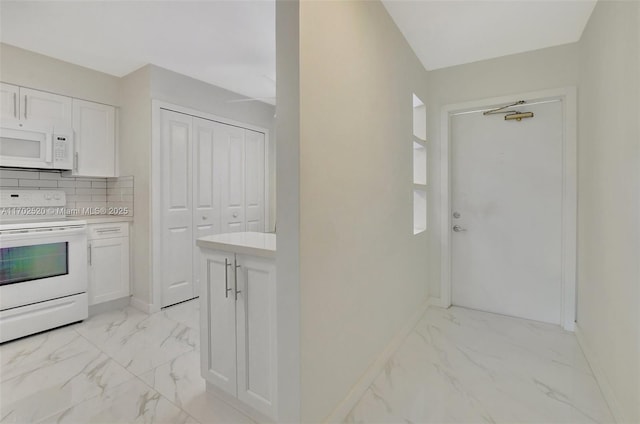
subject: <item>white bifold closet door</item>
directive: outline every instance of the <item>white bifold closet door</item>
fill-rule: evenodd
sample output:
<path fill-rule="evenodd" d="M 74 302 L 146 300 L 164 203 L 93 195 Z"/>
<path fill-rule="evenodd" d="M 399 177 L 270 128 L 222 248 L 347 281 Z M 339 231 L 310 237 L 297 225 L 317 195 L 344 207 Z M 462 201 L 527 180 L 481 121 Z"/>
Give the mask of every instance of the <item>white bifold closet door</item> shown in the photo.
<path fill-rule="evenodd" d="M 192 190 L 193 170 L 192 127 L 193 121 L 190 116 L 162 110 L 162 133 L 161 148 L 162 180 L 161 184 L 162 208 L 162 255 L 161 274 L 162 294 L 161 299 L 163 307 L 195 297 L 195 286 L 193 276 L 193 211 Z"/>
<path fill-rule="evenodd" d="M 258 132 L 249 130 L 245 130 L 245 156 L 244 161 L 245 167 L 244 174 L 245 182 L 244 186 L 245 192 L 245 220 L 245 231 L 260 232 L 265 230 L 265 154 L 265 134 Z"/>
<path fill-rule="evenodd" d="M 162 126 L 161 154 L 162 168 L 162 261 L 161 267 L 162 289 L 162 307 L 190 299 L 199 296 L 200 264 L 199 251 L 195 245 L 195 240 L 204 236 L 228 232 L 255 231 L 265 231 L 265 137 L 263 133 L 163 109 L 161 114 Z"/>

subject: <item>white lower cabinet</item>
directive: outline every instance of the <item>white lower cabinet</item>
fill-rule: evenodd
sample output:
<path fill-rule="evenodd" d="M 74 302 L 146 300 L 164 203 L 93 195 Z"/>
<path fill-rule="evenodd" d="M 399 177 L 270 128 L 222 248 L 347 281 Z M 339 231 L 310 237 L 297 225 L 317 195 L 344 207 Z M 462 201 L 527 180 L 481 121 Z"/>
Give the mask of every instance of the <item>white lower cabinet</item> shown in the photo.
<path fill-rule="evenodd" d="M 128 223 L 95 224 L 88 226 L 88 260 L 89 280 L 88 285 L 89 305 L 94 305 L 108 301 L 122 298 L 130 295 L 129 260 L 129 250 Z"/>
<path fill-rule="evenodd" d="M 276 277 L 275 260 L 264 258 L 202 249 L 201 261 L 201 277 L 202 282 L 201 307 L 202 320 L 201 325 L 201 368 L 203 377 L 211 384 L 235 398 L 243 404 L 272 420 L 277 420 L 276 291 Z"/>

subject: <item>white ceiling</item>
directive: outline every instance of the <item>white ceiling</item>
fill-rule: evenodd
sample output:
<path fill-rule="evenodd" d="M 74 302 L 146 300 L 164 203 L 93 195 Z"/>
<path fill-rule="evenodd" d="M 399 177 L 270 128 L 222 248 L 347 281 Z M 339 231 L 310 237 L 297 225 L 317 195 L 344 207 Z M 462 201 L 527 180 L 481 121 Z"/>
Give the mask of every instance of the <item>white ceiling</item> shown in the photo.
<path fill-rule="evenodd" d="M 266 98 L 267 102 L 274 103 L 275 91 L 275 4 L 274 0 L 228 1 L 60 1 L 2 1 L 0 3 L 0 38 L 2 42 L 120 77 L 150 63 L 169 69 L 250 97 Z"/>
<path fill-rule="evenodd" d="M 595 0 L 455 0 L 441 1 L 425 0 L 419 1 L 397 0 L 382 0 L 385 7 L 426 69 L 431 70 L 524 52 L 578 41 L 597 1 Z"/>
<path fill-rule="evenodd" d="M 14 1 L 0 0 L 0 41 L 116 76 L 123 76 L 148 63 L 154 64 L 251 97 L 262 98 L 274 104 L 275 92 L 275 0 L 125 1 Z M 385 6 L 426 69 L 430 70 L 573 42 L 578 40 L 595 4 L 595 0 L 459 0 L 437 1 L 382 0 Z"/>

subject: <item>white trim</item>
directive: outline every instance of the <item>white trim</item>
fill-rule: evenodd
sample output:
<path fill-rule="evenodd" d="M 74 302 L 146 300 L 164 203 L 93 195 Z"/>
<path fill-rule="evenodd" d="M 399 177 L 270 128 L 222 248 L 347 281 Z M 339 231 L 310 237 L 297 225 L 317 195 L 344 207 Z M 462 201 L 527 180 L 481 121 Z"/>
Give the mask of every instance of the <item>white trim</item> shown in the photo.
<path fill-rule="evenodd" d="M 442 308 L 448 308 L 452 305 L 448 304 L 444 303 L 441 298 L 430 296 L 429 296 L 427 300 L 428 305 L 431 306 Z"/>
<path fill-rule="evenodd" d="M 137 298 L 132 296 L 130 300 L 130 305 L 136 309 L 145 313 L 150 314 L 157 311 L 153 310 L 152 305 L 145 302 Z"/>
<path fill-rule="evenodd" d="M 345 398 L 324 421 L 324 423 L 342 423 L 348 415 L 382 371 L 389 360 L 421 319 L 429 306 L 429 300 L 420 305 L 399 331 L 351 389 Z"/>
<path fill-rule="evenodd" d="M 564 123 L 563 154 L 563 194 L 562 217 L 562 274 L 561 311 L 560 324 L 565 330 L 573 331 L 575 326 L 576 304 L 577 196 L 577 124 L 576 87 L 566 87 L 562 88 L 518 94 L 443 106 L 441 110 L 440 164 L 441 208 L 441 261 L 440 306 L 447 307 L 451 305 L 451 186 L 451 158 L 449 153 L 450 141 L 450 119 L 453 114 L 478 109 L 486 109 L 496 105 L 512 102 L 514 98 L 530 100 L 560 99 L 563 105 Z"/>
<path fill-rule="evenodd" d="M 158 236 L 162 234 L 161 217 L 162 208 L 161 201 L 161 158 L 160 154 L 161 138 L 161 127 L 160 110 L 164 109 L 192 116 L 259 132 L 265 134 L 265 159 L 264 218 L 265 232 L 270 228 L 270 190 L 269 178 L 270 174 L 269 157 L 270 153 L 269 146 L 269 129 L 237 121 L 209 113 L 159 100 L 152 99 L 151 104 L 152 129 L 151 150 L 151 180 L 150 185 L 151 223 L 150 242 L 152 263 L 151 268 L 151 294 L 152 304 L 148 305 L 150 313 L 159 311 L 161 307 L 161 272 L 160 265 L 162 261 L 161 255 L 162 237 Z"/>
<path fill-rule="evenodd" d="M 627 420 L 603 369 L 598 358 L 588 344 L 584 335 L 584 332 L 577 323 L 575 326 L 575 334 L 579 345 L 587 361 L 598 384 L 605 400 L 614 418 L 617 423 L 622 423 L 631 422 Z"/>

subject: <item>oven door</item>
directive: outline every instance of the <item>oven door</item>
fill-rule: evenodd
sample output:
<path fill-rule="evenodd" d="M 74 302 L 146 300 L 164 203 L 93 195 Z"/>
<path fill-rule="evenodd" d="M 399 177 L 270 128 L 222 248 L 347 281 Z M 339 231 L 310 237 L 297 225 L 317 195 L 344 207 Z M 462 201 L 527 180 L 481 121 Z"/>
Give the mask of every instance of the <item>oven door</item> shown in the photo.
<path fill-rule="evenodd" d="M 52 129 L 47 127 L 38 127 L 30 125 L 27 127 L 21 123 L 4 122 L 0 124 L 0 166 L 31 168 L 45 169 L 54 167 L 53 160 L 53 152 Z"/>
<path fill-rule="evenodd" d="M 0 234 L 0 310 L 8 309 L 85 292 L 87 291 L 87 242 L 85 225 L 66 227 L 40 228 Z"/>

